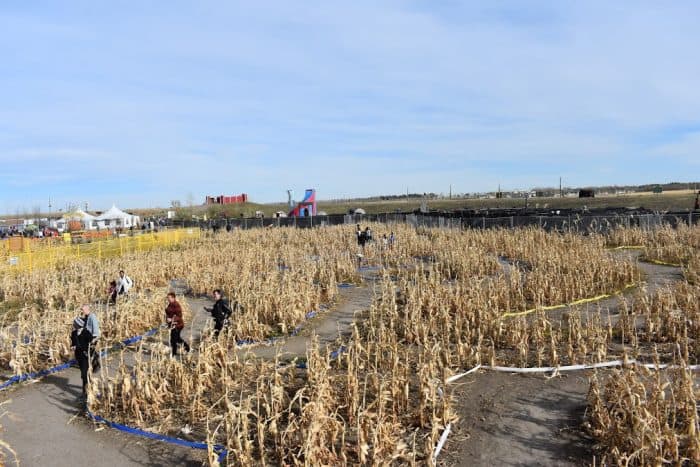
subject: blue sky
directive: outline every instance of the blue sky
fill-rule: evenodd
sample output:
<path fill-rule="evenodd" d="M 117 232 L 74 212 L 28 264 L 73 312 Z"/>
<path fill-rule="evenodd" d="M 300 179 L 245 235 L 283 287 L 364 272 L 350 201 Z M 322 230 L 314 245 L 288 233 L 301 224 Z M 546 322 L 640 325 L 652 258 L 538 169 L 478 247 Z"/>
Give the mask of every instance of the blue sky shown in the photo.
<path fill-rule="evenodd" d="M 283 200 L 287 189 L 317 188 L 322 198 L 413 192 L 468 192 L 494 190 L 498 183 L 506 189 L 557 184 L 559 175 L 571 186 L 700 180 L 700 35 L 698 2 L 558 2 L 366 1 L 347 2 L 315 1 L 295 2 L 1 2 L 0 15 L 0 212 L 46 205 L 50 195 L 55 206 L 88 201 L 94 208 L 167 206 L 171 199 L 186 200 L 190 193 L 198 202 L 207 194 L 247 192 L 255 202 Z"/>

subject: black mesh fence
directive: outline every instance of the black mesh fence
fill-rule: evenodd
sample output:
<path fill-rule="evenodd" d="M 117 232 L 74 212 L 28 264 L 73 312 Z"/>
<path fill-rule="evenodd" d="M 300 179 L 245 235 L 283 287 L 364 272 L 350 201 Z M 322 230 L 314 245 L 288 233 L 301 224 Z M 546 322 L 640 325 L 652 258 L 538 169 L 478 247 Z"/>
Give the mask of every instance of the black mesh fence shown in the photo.
<path fill-rule="evenodd" d="M 594 233 L 604 233 L 619 227 L 636 227 L 649 230 L 668 225 L 675 228 L 680 225 L 700 225 L 700 212 L 693 212 L 660 214 L 654 213 L 639 213 L 604 215 L 570 214 L 558 215 L 517 215 L 500 217 L 488 216 L 475 216 L 463 217 L 422 214 L 389 213 L 368 215 L 336 215 L 305 217 L 265 218 L 235 218 L 210 221 L 172 221 L 167 224 L 173 227 L 197 227 L 207 230 L 225 230 L 282 227 L 313 228 L 326 226 L 363 224 L 374 222 L 389 224 L 407 224 L 415 227 L 457 229 L 504 229 L 530 227 L 538 227 L 548 231 L 572 231 L 585 234 Z"/>

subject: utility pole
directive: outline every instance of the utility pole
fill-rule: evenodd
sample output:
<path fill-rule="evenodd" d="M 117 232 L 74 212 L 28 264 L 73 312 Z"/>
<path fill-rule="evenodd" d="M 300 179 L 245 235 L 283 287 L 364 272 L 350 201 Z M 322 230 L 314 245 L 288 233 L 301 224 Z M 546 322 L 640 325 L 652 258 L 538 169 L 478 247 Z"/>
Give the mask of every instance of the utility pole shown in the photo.
<path fill-rule="evenodd" d="M 559 182 L 559 188 L 560 198 L 563 198 L 562 182 L 562 178 L 560 175 Z"/>
<path fill-rule="evenodd" d="M 49 217 L 49 221 L 51 218 L 51 210 L 52 208 L 51 199 L 49 196 L 48 203 Z"/>
<path fill-rule="evenodd" d="M 449 192 L 449 198 L 451 201 L 452 197 L 452 186 L 450 183 Z"/>

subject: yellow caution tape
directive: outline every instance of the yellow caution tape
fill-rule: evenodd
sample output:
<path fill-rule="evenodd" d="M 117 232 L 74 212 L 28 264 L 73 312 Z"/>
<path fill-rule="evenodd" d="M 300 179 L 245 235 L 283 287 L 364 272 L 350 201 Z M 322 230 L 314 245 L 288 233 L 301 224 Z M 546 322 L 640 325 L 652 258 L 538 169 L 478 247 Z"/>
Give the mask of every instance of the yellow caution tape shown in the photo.
<path fill-rule="evenodd" d="M 511 312 L 505 313 L 501 316 L 505 318 L 523 316 L 538 311 L 538 310 L 547 311 L 564 308 L 597 301 L 608 298 L 621 293 L 630 288 L 636 287 L 636 284 L 630 284 L 610 294 L 604 294 L 593 297 L 577 300 L 567 304 L 563 304 L 548 306 L 538 307 L 519 312 Z"/>
<path fill-rule="evenodd" d="M 679 267 L 683 266 L 681 264 L 666 262 L 658 260 L 642 258 L 641 261 L 649 263 L 654 264 L 673 267 Z"/>
<path fill-rule="evenodd" d="M 655 264 L 674 267 L 680 267 L 683 265 L 676 263 L 666 262 L 652 259 L 640 258 L 640 261 Z M 613 250 L 632 249 L 643 250 L 647 247 L 639 245 L 622 245 L 624 246 L 612 247 L 607 247 L 608 249 Z"/>

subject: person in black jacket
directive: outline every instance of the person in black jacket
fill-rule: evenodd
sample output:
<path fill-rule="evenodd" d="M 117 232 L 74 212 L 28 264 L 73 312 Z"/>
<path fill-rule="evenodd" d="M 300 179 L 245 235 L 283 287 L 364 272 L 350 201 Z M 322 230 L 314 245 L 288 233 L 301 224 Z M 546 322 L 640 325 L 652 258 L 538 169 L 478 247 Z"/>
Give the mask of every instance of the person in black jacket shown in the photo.
<path fill-rule="evenodd" d="M 87 385 L 89 381 L 89 374 L 90 360 L 93 359 L 93 369 L 99 368 L 99 356 L 94 347 L 94 342 L 99 335 L 99 328 L 95 317 L 90 318 L 91 310 L 87 305 L 84 305 L 79 316 L 74 319 L 73 324 L 73 329 L 71 335 L 71 346 L 75 353 L 75 357 L 78 363 L 81 372 L 82 386 L 82 392 L 83 396 L 87 396 Z"/>
<path fill-rule="evenodd" d="M 221 289 L 214 289 L 213 294 L 215 302 L 212 308 L 205 308 L 212 316 L 215 322 L 214 333 L 214 337 L 218 338 L 220 332 L 223 328 L 226 321 L 232 313 L 232 311 L 227 300 L 222 297 Z"/>

